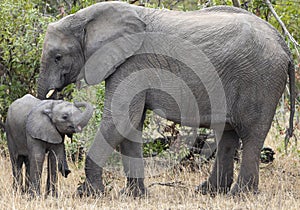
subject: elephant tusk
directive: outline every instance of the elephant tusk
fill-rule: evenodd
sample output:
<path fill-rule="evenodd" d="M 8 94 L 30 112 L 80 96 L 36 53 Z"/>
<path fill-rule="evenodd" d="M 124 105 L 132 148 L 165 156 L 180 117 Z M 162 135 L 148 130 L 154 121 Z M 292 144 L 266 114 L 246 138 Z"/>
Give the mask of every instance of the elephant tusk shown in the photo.
<path fill-rule="evenodd" d="M 55 89 L 51 89 L 51 91 L 50 89 L 46 96 L 46 98 L 50 98 L 53 94 L 55 91 Z"/>

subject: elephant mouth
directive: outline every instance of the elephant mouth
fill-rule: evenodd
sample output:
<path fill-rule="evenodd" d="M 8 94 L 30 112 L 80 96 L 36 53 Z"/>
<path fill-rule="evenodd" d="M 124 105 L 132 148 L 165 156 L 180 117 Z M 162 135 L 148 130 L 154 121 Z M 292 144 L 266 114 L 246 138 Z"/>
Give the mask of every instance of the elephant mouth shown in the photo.
<path fill-rule="evenodd" d="M 69 129 L 70 133 L 80 133 L 82 131 L 82 127 L 79 125 L 77 126 L 68 126 L 68 131 Z"/>
<path fill-rule="evenodd" d="M 68 126 L 66 130 L 65 129 L 65 134 L 71 134 L 76 133 L 76 128 L 73 126 Z"/>

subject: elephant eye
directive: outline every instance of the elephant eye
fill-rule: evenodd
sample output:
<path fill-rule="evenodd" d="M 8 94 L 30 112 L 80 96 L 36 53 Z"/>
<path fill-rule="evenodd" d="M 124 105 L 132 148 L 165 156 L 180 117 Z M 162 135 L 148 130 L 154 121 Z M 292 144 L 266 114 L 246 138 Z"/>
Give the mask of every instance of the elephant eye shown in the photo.
<path fill-rule="evenodd" d="M 57 63 L 62 59 L 62 55 L 61 54 L 57 54 L 55 57 L 55 62 Z"/>
<path fill-rule="evenodd" d="M 68 118 L 68 114 L 64 114 L 62 117 L 63 120 L 67 120 Z"/>

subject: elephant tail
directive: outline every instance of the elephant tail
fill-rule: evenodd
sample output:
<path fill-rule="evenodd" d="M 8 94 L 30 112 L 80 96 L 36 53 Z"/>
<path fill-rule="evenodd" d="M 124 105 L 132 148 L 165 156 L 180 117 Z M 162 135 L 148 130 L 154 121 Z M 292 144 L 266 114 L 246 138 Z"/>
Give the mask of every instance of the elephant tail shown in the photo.
<path fill-rule="evenodd" d="M 286 132 L 285 143 L 285 149 L 287 149 L 287 145 L 289 140 L 293 135 L 293 122 L 295 111 L 295 67 L 292 59 L 291 62 L 289 64 L 288 74 L 289 78 L 290 99 L 290 112 L 289 127 Z"/>

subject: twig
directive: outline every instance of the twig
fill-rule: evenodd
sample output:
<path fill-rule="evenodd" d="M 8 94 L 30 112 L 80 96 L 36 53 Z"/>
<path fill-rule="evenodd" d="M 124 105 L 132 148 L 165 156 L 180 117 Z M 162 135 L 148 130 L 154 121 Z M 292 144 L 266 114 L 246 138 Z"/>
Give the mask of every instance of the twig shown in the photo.
<path fill-rule="evenodd" d="M 292 42 L 295 46 L 295 49 L 297 53 L 298 59 L 300 59 L 300 55 L 298 50 L 297 47 L 300 47 L 299 43 L 295 40 L 293 36 L 290 34 L 285 25 L 277 14 L 270 1 L 269 0 L 265 0 L 265 1 L 271 12 L 282 28 L 284 32 Z"/>
<path fill-rule="evenodd" d="M 187 187 L 183 185 L 185 184 L 180 181 L 175 181 L 173 182 L 168 182 L 164 183 L 160 182 L 151 183 L 148 187 L 149 188 L 155 185 L 159 185 L 164 186 L 172 187 L 187 188 Z"/>
<path fill-rule="evenodd" d="M 137 2 L 139 0 L 133 0 L 129 1 L 129 4 L 133 4 Z"/>
<path fill-rule="evenodd" d="M 180 3 L 181 0 L 176 0 L 176 2 L 170 5 L 170 10 L 174 10 L 173 9 L 178 3 Z"/>
<path fill-rule="evenodd" d="M 212 6 L 211 5 L 211 0 L 208 0 L 205 4 L 204 8 Z"/>
<path fill-rule="evenodd" d="M 161 0 L 158 0 L 158 4 L 157 7 L 160 8 L 161 6 Z"/>

